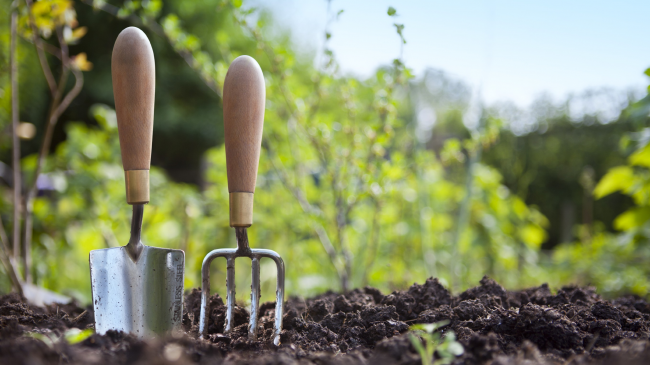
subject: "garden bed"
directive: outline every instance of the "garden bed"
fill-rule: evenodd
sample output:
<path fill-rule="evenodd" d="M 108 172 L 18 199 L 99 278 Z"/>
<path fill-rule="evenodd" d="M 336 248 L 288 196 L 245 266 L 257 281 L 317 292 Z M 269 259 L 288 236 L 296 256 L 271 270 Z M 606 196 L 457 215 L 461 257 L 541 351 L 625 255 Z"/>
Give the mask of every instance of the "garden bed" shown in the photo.
<path fill-rule="evenodd" d="M 281 347 L 270 346 L 273 322 L 273 303 L 265 303 L 261 308 L 260 342 L 247 341 L 248 312 L 238 306 L 235 314 L 235 330 L 228 336 L 218 334 L 223 330 L 225 315 L 223 300 L 217 295 L 212 296 L 207 340 L 197 339 L 200 293 L 196 288 L 186 295 L 183 324 L 186 334 L 161 340 L 142 341 L 120 333 L 94 334 L 73 344 L 58 339 L 72 328 L 87 329 L 93 326 L 92 308 L 81 308 L 75 305 L 52 306 L 44 309 L 27 306 L 15 293 L 0 298 L 0 364 L 221 364 L 420 364 L 420 359 L 406 334 L 411 324 L 450 321 L 441 332 L 454 331 L 465 352 L 453 364 L 557 364 L 624 363 L 628 365 L 650 363 L 650 305 L 645 300 L 628 295 L 608 302 L 597 295 L 594 288 L 565 287 L 553 295 L 546 285 L 521 291 L 507 291 L 491 279 L 484 278 L 478 286 L 453 297 L 436 279 L 429 279 L 423 284 L 414 284 L 409 290 L 385 295 L 373 288 L 357 289 L 346 295 L 328 293 L 309 299 L 292 298 L 287 302 Z"/>

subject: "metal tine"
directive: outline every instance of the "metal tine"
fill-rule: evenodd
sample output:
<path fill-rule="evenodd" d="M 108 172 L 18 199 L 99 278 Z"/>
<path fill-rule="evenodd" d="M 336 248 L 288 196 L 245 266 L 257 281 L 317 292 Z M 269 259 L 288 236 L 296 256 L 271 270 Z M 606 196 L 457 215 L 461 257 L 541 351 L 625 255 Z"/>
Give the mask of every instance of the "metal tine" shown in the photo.
<path fill-rule="evenodd" d="M 252 274 L 251 285 L 251 308 L 250 312 L 249 333 L 249 339 L 256 340 L 257 336 L 257 325 L 259 309 L 260 291 L 260 261 L 258 257 L 254 256 L 251 259 Z"/>
<path fill-rule="evenodd" d="M 207 254 L 202 263 L 202 280 L 201 309 L 199 323 L 199 332 L 203 338 L 207 336 L 207 314 L 210 286 L 210 264 L 216 257 L 225 257 L 227 261 L 227 304 L 226 321 L 224 332 L 229 334 L 234 323 L 233 313 L 235 304 L 235 258 L 240 257 L 247 257 L 251 259 L 252 272 L 251 291 L 251 309 L 249 325 L 249 340 L 257 340 L 260 293 L 260 259 L 264 257 L 272 259 L 276 263 L 277 273 L 276 302 L 273 341 L 275 345 L 279 345 L 282 326 L 285 272 L 284 263 L 281 257 L 275 251 L 264 249 L 250 249 L 245 229 L 237 229 L 238 249 L 220 249 L 214 250 Z"/>
<path fill-rule="evenodd" d="M 224 332 L 229 333 L 232 329 L 234 322 L 233 314 L 235 303 L 236 298 L 235 267 L 235 260 L 236 254 L 227 257 L 227 277 L 226 281 L 227 289 L 227 307 L 225 327 Z"/>
<path fill-rule="evenodd" d="M 274 251 L 265 249 L 254 249 L 253 253 L 263 257 L 271 258 L 276 264 L 277 275 L 276 286 L 276 300 L 275 317 L 273 343 L 278 346 L 280 342 L 280 337 L 282 329 L 282 323 L 284 299 L 285 269 L 284 263 L 280 255 Z"/>
<path fill-rule="evenodd" d="M 201 273 L 202 279 L 201 302 L 199 324 L 199 332 L 202 337 L 207 337 L 207 319 L 208 315 L 207 311 L 210 292 L 210 265 L 213 260 L 219 257 L 224 257 L 228 260 L 234 260 L 237 249 L 218 249 L 210 252 L 206 255 L 202 263 L 202 268 Z M 234 274 L 231 281 L 234 286 Z M 232 297 L 234 302 L 234 294 Z M 234 261 L 233 263 L 233 269 L 234 267 Z M 228 315 L 228 308 L 227 313 Z"/>
<path fill-rule="evenodd" d="M 279 345 L 282 323 L 284 296 L 285 269 L 283 260 L 277 253 L 271 250 L 261 249 L 252 249 L 252 274 L 251 297 L 251 313 L 249 329 L 249 339 L 255 340 L 257 335 L 259 311 L 260 287 L 260 267 L 260 259 L 264 257 L 272 259 L 276 264 L 277 273 L 276 290 L 276 303 L 273 341 L 276 346 Z"/>

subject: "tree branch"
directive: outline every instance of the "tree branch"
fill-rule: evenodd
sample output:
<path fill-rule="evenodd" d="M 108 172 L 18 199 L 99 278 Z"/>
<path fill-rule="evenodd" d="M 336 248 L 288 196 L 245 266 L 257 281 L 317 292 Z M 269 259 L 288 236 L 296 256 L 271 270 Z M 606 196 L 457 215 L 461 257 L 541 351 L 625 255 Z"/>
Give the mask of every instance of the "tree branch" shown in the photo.
<path fill-rule="evenodd" d="M 30 25 L 32 32 L 33 42 L 36 47 L 38 57 L 51 94 L 54 98 L 56 91 L 56 83 L 54 77 L 50 68 L 43 50 L 42 41 L 40 37 L 37 29 L 32 11 L 32 0 L 25 0 L 28 8 L 29 20 Z"/>
<path fill-rule="evenodd" d="M 78 95 L 82 89 L 84 80 L 82 72 L 76 68 L 72 68 L 71 70 L 76 79 L 74 87 L 70 90 L 56 110 L 55 109 L 54 117 L 57 121 L 60 116 L 68 107 L 71 103 Z M 53 122 L 56 123 L 56 121 Z"/>
<path fill-rule="evenodd" d="M 21 38 L 27 42 L 32 44 L 36 47 L 40 47 L 42 49 L 46 52 L 54 56 L 58 59 L 61 60 L 61 50 L 58 48 L 46 42 L 41 42 L 38 45 L 34 43 L 33 39 L 20 35 Z"/>

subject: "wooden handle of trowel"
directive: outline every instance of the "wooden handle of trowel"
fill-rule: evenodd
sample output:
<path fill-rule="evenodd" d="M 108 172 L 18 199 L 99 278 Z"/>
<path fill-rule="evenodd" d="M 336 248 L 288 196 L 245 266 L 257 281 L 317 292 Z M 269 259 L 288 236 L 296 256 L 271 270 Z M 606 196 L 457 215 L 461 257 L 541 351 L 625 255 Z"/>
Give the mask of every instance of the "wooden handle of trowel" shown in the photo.
<path fill-rule="evenodd" d="M 149 171 L 150 167 L 153 125 L 155 89 L 155 67 L 153 51 L 150 43 L 144 32 L 135 27 L 128 27 L 119 34 L 113 48 L 111 69 L 114 95 L 121 151 L 123 167 L 125 171 L 127 198 L 128 204 L 143 204 L 149 202 Z"/>
<path fill-rule="evenodd" d="M 252 224 L 253 208 L 253 194 L 255 189 L 261 145 L 265 104 L 265 84 L 262 71 L 258 63 L 252 58 L 248 56 L 240 56 L 231 63 L 225 78 L 223 93 L 223 100 L 225 143 L 227 165 L 228 187 L 230 195 L 230 226 L 235 227 L 247 227 Z"/>

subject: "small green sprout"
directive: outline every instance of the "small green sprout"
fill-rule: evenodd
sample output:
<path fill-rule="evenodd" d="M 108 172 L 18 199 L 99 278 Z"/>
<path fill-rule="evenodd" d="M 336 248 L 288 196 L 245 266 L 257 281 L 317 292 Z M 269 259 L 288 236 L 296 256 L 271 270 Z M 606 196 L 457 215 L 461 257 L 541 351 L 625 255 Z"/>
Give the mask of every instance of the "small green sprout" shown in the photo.
<path fill-rule="evenodd" d="M 50 348 L 52 348 L 56 342 L 57 338 L 57 336 L 50 333 L 28 332 L 25 335 L 25 336 L 33 338 L 40 341 L 44 343 Z"/>
<path fill-rule="evenodd" d="M 83 341 L 94 333 L 94 329 L 89 329 L 81 330 L 77 328 L 72 328 L 65 331 L 62 336 L 58 336 L 52 332 L 43 333 L 35 332 L 29 332 L 25 333 L 25 336 L 34 338 L 43 342 L 49 347 L 51 348 L 57 343 L 61 341 L 65 341 L 72 345 Z"/>
<path fill-rule="evenodd" d="M 409 339 L 421 357 L 422 365 L 434 365 L 449 364 L 453 361 L 455 357 L 461 355 L 464 350 L 462 345 L 457 341 L 454 332 L 449 330 L 443 338 L 436 330 L 447 325 L 450 321 L 443 321 L 431 324 L 417 324 L 410 327 Z M 438 354 L 439 359 L 433 361 L 434 352 Z"/>
<path fill-rule="evenodd" d="M 67 342 L 72 345 L 83 341 L 89 337 L 94 333 L 94 329 L 89 329 L 81 330 L 77 328 L 71 328 L 64 333 L 64 337 Z"/>

